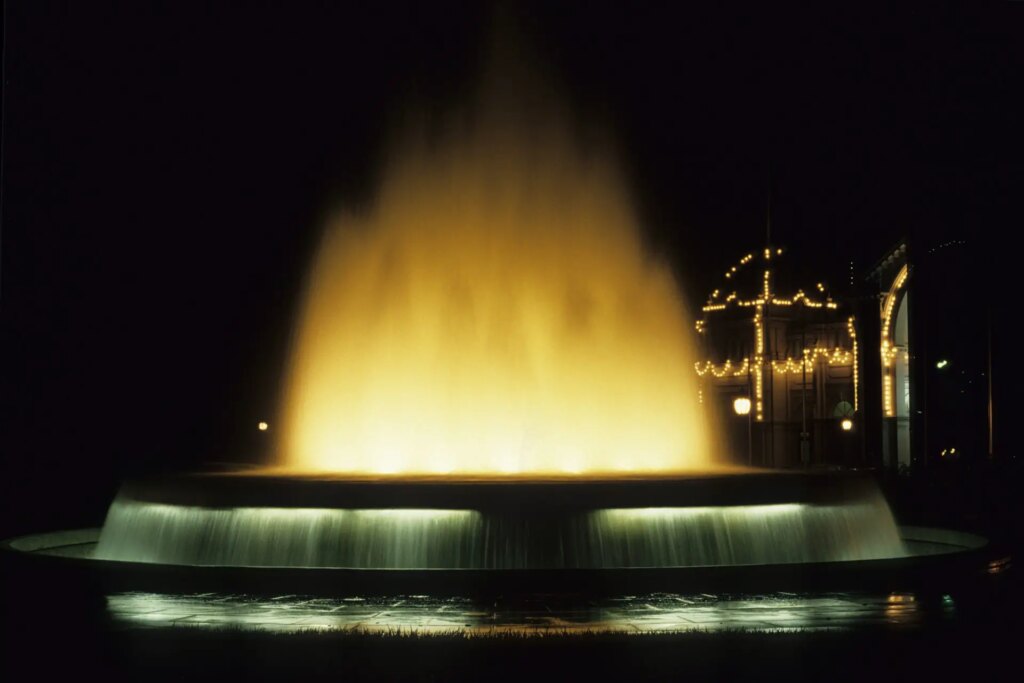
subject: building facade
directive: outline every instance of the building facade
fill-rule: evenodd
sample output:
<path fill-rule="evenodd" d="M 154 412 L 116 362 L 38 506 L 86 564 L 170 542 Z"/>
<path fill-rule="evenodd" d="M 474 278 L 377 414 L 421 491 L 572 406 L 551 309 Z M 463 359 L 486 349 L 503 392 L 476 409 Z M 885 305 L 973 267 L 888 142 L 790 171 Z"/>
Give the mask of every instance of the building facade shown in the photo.
<path fill-rule="evenodd" d="M 701 381 L 701 401 L 726 425 L 727 449 L 755 466 L 789 467 L 833 465 L 852 466 L 862 465 L 863 453 L 859 423 L 861 365 L 856 320 L 846 305 L 833 299 L 824 281 L 801 286 L 790 285 L 782 248 L 770 247 L 746 254 L 723 274 L 722 282 L 708 297 L 697 325 L 703 357 L 695 369 Z M 750 401 L 750 415 L 739 415 L 736 406 L 745 407 L 744 397 Z"/>
<path fill-rule="evenodd" d="M 985 461 L 993 456 L 991 359 L 992 297 L 988 260 L 971 243 L 961 238 L 941 238 L 928 234 L 902 240 L 889 250 L 868 275 L 865 284 L 878 314 L 873 317 L 864 310 L 862 332 L 875 340 L 878 356 L 866 356 L 868 379 L 875 380 L 866 384 L 869 410 L 864 414 L 868 451 L 875 465 L 891 472 L 910 473 L 931 467 Z"/>
<path fill-rule="evenodd" d="M 854 290 L 834 299 L 825 282 L 795 282 L 782 248 L 772 247 L 748 253 L 726 271 L 705 302 L 697 322 L 702 358 L 697 364 L 702 403 L 725 424 L 726 443 L 722 444 L 737 460 L 768 467 L 871 467 L 894 473 L 908 473 L 953 463 L 965 464 L 993 457 L 991 294 L 984 260 L 964 239 L 915 240 L 904 240 L 891 247 Z M 750 416 L 737 414 L 736 399 L 749 399 Z"/>

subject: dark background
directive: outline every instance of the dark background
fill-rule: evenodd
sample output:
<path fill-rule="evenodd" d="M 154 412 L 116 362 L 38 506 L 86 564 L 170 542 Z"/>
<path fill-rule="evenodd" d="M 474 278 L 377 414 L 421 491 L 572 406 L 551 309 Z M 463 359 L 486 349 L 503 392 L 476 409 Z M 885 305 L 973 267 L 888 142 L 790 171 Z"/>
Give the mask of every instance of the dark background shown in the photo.
<path fill-rule="evenodd" d="M 27 0 L 5 3 L 4 50 L 2 262 L 0 273 L 0 535 L 98 523 L 122 476 L 140 469 L 255 458 L 266 448 L 254 424 L 273 415 L 293 309 L 323 213 L 339 202 L 362 203 L 371 195 L 377 158 L 397 113 L 415 105 L 444 110 L 472 91 L 490 26 L 490 7 L 479 2 L 281 3 L 70 3 Z M 953 238 L 972 245 L 948 263 L 952 294 L 988 307 L 994 321 L 998 395 L 1009 396 L 1016 315 L 1011 293 L 1024 173 L 1020 143 L 1024 2 L 878 8 L 858 2 L 795 10 L 772 4 L 709 9 L 681 3 L 508 3 L 582 120 L 603 120 L 619 143 L 652 247 L 673 264 L 693 304 L 700 303 L 723 269 L 764 242 L 767 196 L 772 189 L 772 241 L 787 246 L 798 274 L 839 284 L 859 283 L 884 251 L 906 235 L 924 248 Z M 1008 424 L 1001 448 L 1012 451 L 1018 443 Z"/>

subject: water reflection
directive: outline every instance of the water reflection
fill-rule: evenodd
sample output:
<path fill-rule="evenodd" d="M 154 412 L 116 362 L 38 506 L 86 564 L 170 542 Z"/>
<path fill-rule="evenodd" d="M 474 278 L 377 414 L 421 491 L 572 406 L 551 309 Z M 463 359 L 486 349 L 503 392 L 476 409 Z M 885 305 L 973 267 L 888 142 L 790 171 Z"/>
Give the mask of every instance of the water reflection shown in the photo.
<path fill-rule="evenodd" d="M 665 594 L 637 595 L 569 603 L 547 596 L 484 603 L 466 598 L 417 595 L 375 597 L 319 598 L 295 595 L 270 597 L 212 593 L 195 594 L 119 593 L 107 596 L 108 610 L 114 621 L 127 628 L 180 626 L 284 632 L 321 631 L 350 631 L 436 634 L 456 632 L 482 636 L 505 633 L 544 634 L 594 631 L 632 633 L 707 631 L 805 631 L 838 630 L 877 625 L 913 626 L 952 618 L 956 608 L 950 596 L 928 601 L 909 593 L 875 595 L 849 593 L 797 594 L 779 592 L 759 595 Z"/>

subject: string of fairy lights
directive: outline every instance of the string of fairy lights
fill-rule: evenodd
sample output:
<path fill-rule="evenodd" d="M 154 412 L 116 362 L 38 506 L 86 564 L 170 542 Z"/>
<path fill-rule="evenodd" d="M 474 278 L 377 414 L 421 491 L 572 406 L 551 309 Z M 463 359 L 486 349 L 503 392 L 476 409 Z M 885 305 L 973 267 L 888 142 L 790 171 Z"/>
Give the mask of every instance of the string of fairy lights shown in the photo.
<path fill-rule="evenodd" d="M 722 289 L 714 289 L 702 309 L 705 316 L 696 322 L 696 331 L 702 335 L 706 332 L 709 314 L 714 314 L 735 307 L 753 307 L 754 355 L 736 359 L 727 359 L 724 363 L 716 364 L 710 360 L 696 363 L 695 368 L 699 377 L 709 376 L 720 378 L 750 376 L 753 386 L 755 420 L 764 421 L 764 371 L 768 365 L 774 374 L 813 373 L 816 366 L 823 363 L 832 366 L 852 366 L 854 409 L 859 408 L 859 381 L 858 348 L 855 330 L 855 321 L 852 316 L 847 319 L 847 331 L 851 341 L 851 348 L 819 346 L 802 350 L 802 357 L 766 360 L 764 319 L 766 308 L 770 305 L 788 307 L 800 305 L 813 309 L 837 309 L 839 305 L 828 297 L 823 283 L 817 283 L 817 290 L 825 299 L 813 299 L 800 289 L 790 297 L 781 297 L 772 291 L 772 271 L 769 264 L 773 256 L 780 256 L 784 251 L 780 248 L 765 248 L 762 254 L 765 263 L 760 291 L 754 299 L 742 299 L 735 290 L 722 298 Z M 748 253 L 725 272 L 725 280 L 732 280 L 741 270 L 755 259 L 755 253 Z"/>
<path fill-rule="evenodd" d="M 897 300 L 909 274 L 908 266 L 904 263 L 885 298 L 881 311 L 881 345 L 880 349 L 882 368 L 883 402 L 883 412 L 886 417 L 893 417 L 896 415 L 894 397 L 895 369 L 899 349 L 893 342 L 890 335 Z"/>
<path fill-rule="evenodd" d="M 856 333 L 855 318 L 851 315 L 847 321 L 847 330 L 852 342 L 852 370 L 854 391 L 853 394 L 855 411 L 859 410 L 859 382 L 858 343 Z"/>

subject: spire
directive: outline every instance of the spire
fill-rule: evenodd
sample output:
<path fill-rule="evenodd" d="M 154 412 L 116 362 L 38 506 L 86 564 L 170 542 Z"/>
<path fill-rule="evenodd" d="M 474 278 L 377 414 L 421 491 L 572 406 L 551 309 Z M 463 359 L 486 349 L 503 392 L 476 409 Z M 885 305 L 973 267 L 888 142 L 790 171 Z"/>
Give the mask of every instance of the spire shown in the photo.
<path fill-rule="evenodd" d="M 772 182 L 771 163 L 769 160 L 767 178 L 767 190 L 766 213 L 766 223 L 765 227 L 766 231 L 765 244 L 765 249 L 770 248 L 771 244 L 771 236 Z"/>

